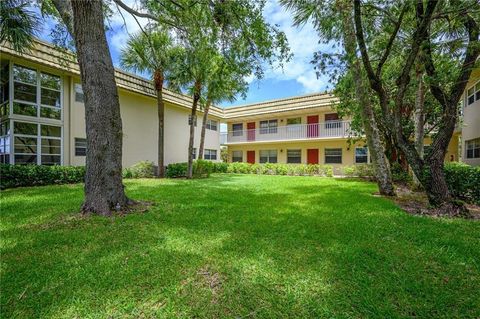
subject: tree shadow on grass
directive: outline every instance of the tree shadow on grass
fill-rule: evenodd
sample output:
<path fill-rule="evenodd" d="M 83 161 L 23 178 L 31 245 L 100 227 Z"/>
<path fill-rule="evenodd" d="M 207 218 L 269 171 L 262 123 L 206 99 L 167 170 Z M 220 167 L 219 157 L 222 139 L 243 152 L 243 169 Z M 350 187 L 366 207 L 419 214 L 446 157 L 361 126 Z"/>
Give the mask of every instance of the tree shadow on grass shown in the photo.
<path fill-rule="evenodd" d="M 370 196 L 372 185 L 360 183 L 356 185 L 328 179 L 281 177 L 216 176 L 210 180 L 180 181 L 127 181 L 127 191 L 132 198 L 156 202 L 148 213 L 111 218 L 66 219 L 40 223 L 32 227 L 13 228 L 3 233 L 8 242 L 16 243 L 2 251 L 2 310 L 7 316 L 17 313 L 20 317 L 127 316 L 204 317 L 338 317 L 473 316 L 478 315 L 479 270 L 474 266 L 479 254 L 469 232 L 479 228 L 468 223 L 436 221 L 408 216 L 402 213 L 390 202 Z M 52 204 L 52 209 L 63 216 L 78 199 L 78 190 L 72 188 L 70 196 L 76 198 L 67 205 Z M 204 281 L 204 269 L 209 273 L 218 274 L 220 288 L 214 290 Z M 31 203 L 25 206 L 35 212 Z"/>

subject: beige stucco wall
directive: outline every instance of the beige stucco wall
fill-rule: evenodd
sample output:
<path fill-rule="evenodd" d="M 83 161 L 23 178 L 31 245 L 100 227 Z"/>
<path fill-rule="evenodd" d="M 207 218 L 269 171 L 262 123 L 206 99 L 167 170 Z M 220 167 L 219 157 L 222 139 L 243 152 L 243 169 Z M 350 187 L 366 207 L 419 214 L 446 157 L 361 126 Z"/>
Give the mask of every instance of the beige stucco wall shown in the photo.
<path fill-rule="evenodd" d="M 470 79 L 468 83 L 463 97 L 464 99 L 462 134 L 462 161 L 470 165 L 480 165 L 480 158 L 472 159 L 466 159 L 466 151 L 465 142 L 473 139 L 480 138 L 480 100 L 475 101 L 473 104 L 467 105 L 466 98 L 467 90 L 473 86 L 480 81 L 480 69 L 474 70 Z"/>
<path fill-rule="evenodd" d="M 155 99 L 120 89 L 119 96 L 124 138 L 123 139 L 123 155 L 122 165 L 127 168 L 140 161 L 148 160 L 157 163 L 157 155 L 158 145 L 157 141 L 158 129 L 157 106 Z M 165 110 L 165 164 L 187 161 L 189 136 L 188 117 L 191 110 L 168 103 Z M 71 135 L 70 142 L 72 146 L 69 151 L 72 159 L 71 165 L 85 165 L 85 156 L 75 156 L 74 138 L 85 138 L 85 130 L 84 107 L 83 103 L 75 102 L 73 89 L 72 88 L 71 119 Z M 205 149 L 217 149 L 217 157 L 220 161 L 219 130 L 215 131 L 206 129 Z M 199 112 L 197 118 L 197 126 L 195 132 L 195 141 L 194 146 L 198 149 L 200 142 L 200 137 L 203 113 Z M 77 78 L 73 82 L 80 83 Z"/>

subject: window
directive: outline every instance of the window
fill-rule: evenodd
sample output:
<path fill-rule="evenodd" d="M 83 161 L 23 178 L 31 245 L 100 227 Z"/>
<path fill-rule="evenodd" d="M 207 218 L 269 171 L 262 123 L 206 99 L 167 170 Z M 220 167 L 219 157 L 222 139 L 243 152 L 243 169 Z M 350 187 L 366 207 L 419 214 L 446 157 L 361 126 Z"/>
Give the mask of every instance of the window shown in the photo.
<path fill-rule="evenodd" d="M 9 66 L 8 62 L 1 66 L 0 73 L 0 116 L 4 116 L 8 115 L 9 111 Z"/>
<path fill-rule="evenodd" d="M 260 150 L 260 163 L 277 163 L 277 150 Z"/>
<path fill-rule="evenodd" d="M 15 121 L 13 129 L 14 138 L 13 139 L 14 161 L 15 164 L 28 164 L 57 165 L 61 165 L 61 154 L 62 136 L 61 127 L 49 125 L 40 125 L 35 123 L 21 122 Z"/>
<path fill-rule="evenodd" d="M 84 103 L 84 94 L 82 86 L 80 83 L 75 83 L 74 85 L 75 97 L 75 101 L 80 103 Z"/>
<path fill-rule="evenodd" d="M 192 125 L 192 115 L 190 114 L 188 118 L 188 124 L 189 126 Z M 195 115 L 194 121 L 194 125 L 196 128 L 197 124 L 197 118 Z"/>
<path fill-rule="evenodd" d="M 192 159 L 196 159 L 197 155 L 197 148 L 193 148 L 192 155 Z"/>
<path fill-rule="evenodd" d="M 13 97 L 13 113 L 21 115 L 54 119 L 61 120 L 61 78 L 58 76 L 17 65 L 13 66 L 13 82 L 14 86 Z"/>
<path fill-rule="evenodd" d="M 329 129 L 332 128 L 339 128 L 342 126 L 342 122 L 339 121 L 339 118 L 338 113 L 328 113 L 330 114 L 325 114 L 325 128 Z"/>
<path fill-rule="evenodd" d="M 260 134 L 268 134 L 277 133 L 278 122 L 275 118 L 275 120 L 270 120 L 260 121 Z"/>
<path fill-rule="evenodd" d="M 236 124 L 232 124 L 233 137 L 234 136 L 242 136 L 243 134 L 243 125 L 242 123 L 238 123 Z"/>
<path fill-rule="evenodd" d="M 465 142 L 466 150 L 466 157 L 467 159 L 480 158 L 480 138 L 475 139 L 471 140 Z"/>
<path fill-rule="evenodd" d="M 75 156 L 86 156 L 86 150 L 87 146 L 86 139 L 84 138 L 75 138 Z"/>
<path fill-rule="evenodd" d="M 301 151 L 300 149 L 297 149 L 293 150 L 287 150 L 287 163 L 301 163 Z"/>
<path fill-rule="evenodd" d="M 207 149 L 205 149 L 204 159 L 207 160 L 216 160 L 217 158 L 217 150 Z"/>
<path fill-rule="evenodd" d="M 243 152 L 241 151 L 233 151 L 232 154 L 232 162 L 243 162 Z"/>
<path fill-rule="evenodd" d="M 355 163 L 359 164 L 364 163 L 368 163 L 368 148 L 366 147 L 356 147 L 355 150 Z"/>
<path fill-rule="evenodd" d="M 4 122 L 0 123 L 0 163 L 4 164 L 8 164 L 10 161 L 10 124 L 9 120 Z"/>
<path fill-rule="evenodd" d="M 333 148 L 329 149 L 325 149 L 325 163 L 328 164 L 337 164 L 335 163 L 341 164 L 342 162 L 342 149 L 340 148 Z"/>
<path fill-rule="evenodd" d="M 473 85 L 475 86 L 470 87 L 467 91 L 466 105 L 470 105 L 474 103 L 476 101 L 480 100 L 480 81 Z"/>
<path fill-rule="evenodd" d="M 210 130 L 217 131 L 217 121 L 208 119 L 206 124 L 206 128 Z"/>

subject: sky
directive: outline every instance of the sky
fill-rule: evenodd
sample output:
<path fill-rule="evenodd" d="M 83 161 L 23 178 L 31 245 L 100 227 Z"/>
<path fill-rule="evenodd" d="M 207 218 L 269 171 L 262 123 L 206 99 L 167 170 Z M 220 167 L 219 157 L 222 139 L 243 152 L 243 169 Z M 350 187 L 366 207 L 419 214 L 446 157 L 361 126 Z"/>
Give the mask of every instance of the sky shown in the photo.
<path fill-rule="evenodd" d="M 290 12 L 288 12 L 278 4 L 276 0 L 269 0 L 264 10 L 266 21 L 273 25 L 278 25 L 279 29 L 286 34 L 293 58 L 281 68 L 277 67 L 273 68 L 268 67 L 262 80 L 253 79 L 253 76 L 247 79 L 249 83 L 249 89 L 245 100 L 240 98 L 232 103 L 220 103 L 221 106 L 227 107 L 233 105 L 240 105 L 293 96 L 321 92 L 332 89 L 327 76 L 322 76 L 318 79 L 311 62 L 314 52 L 320 49 L 329 50 L 324 44 L 320 44 L 319 39 L 311 24 L 307 23 L 301 27 L 294 27 Z M 114 14 L 110 22 L 110 30 L 106 33 L 110 51 L 115 66 L 120 68 L 119 61 L 120 52 L 125 45 L 130 34 L 134 34 L 140 30 L 138 24 L 131 15 L 121 9 L 122 15 L 118 13 L 118 8 L 114 7 Z M 55 22 L 47 19 L 43 25 L 43 30 L 39 33 L 39 37 L 46 41 L 51 41 L 50 32 Z M 123 2 L 135 7 L 135 0 L 127 0 Z M 143 25 L 148 22 L 145 18 L 138 21 Z"/>

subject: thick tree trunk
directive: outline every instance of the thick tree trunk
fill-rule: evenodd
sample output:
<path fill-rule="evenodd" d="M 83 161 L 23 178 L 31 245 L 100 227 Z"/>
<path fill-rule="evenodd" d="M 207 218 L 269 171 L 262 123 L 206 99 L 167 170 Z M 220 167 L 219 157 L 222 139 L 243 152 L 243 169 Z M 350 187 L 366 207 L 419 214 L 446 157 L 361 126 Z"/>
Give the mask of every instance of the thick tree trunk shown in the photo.
<path fill-rule="evenodd" d="M 211 100 L 209 99 L 207 99 L 204 111 L 202 124 L 199 151 L 198 159 L 203 159 L 204 150 L 205 138 L 206 128 L 206 124 L 208 119 L 209 109 L 211 104 Z"/>
<path fill-rule="evenodd" d="M 124 187 L 122 183 L 122 126 L 118 94 L 114 76 L 114 70 L 106 39 L 103 17 L 102 1 L 96 0 L 72 0 L 72 5 L 74 28 L 74 36 L 81 75 L 83 89 L 85 96 L 85 112 L 87 145 L 85 187 L 85 200 L 82 208 L 83 212 L 109 215 L 112 211 L 125 209 L 129 202 L 124 192 Z"/>
<path fill-rule="evenodd" d="M 201 89 L 201 83 L 196 80 L 194 87 L 193 101 L 192 106 L 191 115 L 190 132 L 188 152 L 188 161 L 187 178 L 190 179 L 193 177 L 193 156 L 194 140 L 195 130 L 196 114 L 198 103 L 200 99 Z"/>
<path fill-rule="evenodd" d="M 425 91 L 425 87 L 423 79 L 423 72 L 421 69 L 419 64 L 417 64 L 417 80 L 418 86 L 416 94 L 415 106 L 414 121 L 414 129 L 415 127 L 414 137 L 415 147 L 420 158 L 424 158 L 424 134 L 425 116 L 424 111 Z M 418 188 L 421 186 L 421 182 L 414 172 L 413 179 L 415 187 Z"/>
<path fill-rule="evenodd" d="M 157 102 L 158 124 L 158 176 L 161 177 L 165 177 L 164 151 L 164 119 L 165 109 L 163 97 L 163 92 L 164 76 L 162 70 L 156 70 L 154 74 L 154 79 L 155 87 L 157 94 Z"/>
<path fill-rule="evenodd" d="M 356 84 L 355 89 L 356 96 L 360 106 L 360 113 L 363 127 L 365 131 L 367 143 L 372 161 L 374 166 L 376 178 L 380 194 L 387 196 L 395 196 L 395 192 L 392 179 L 389 162 L 385 154 L 385 150 L 376 121 L 373 109 L 368 96 L 362 73 L 360 62 L 356 54 L 356 39 L 354 31 L 353 19 L 351 5 L 345 4 L 340 7 L 343 13 L 344 45 L 345 50 L 349 58 L 349 64 Z"/>

